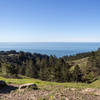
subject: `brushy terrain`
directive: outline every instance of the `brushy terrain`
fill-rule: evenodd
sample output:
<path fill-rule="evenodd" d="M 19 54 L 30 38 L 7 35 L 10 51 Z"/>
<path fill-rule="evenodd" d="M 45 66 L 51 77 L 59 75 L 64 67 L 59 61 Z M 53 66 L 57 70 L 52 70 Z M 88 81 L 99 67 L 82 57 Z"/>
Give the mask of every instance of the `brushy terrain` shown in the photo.
<path fill-rule="evenodd" d="M 11 88 L 6 88 L 1 91 L 0 94 L 0 100 L 100 100 L 100 78 L 94 82 L 90 84 L 82 83 L 63 83 L 51 82 L 43 81 L 35 79 L 22 76 L 21 77 L 20 79 L 12 79 L 8 78 L 0 77 L 0 80 L 2 80 L 6 81 L 9 85 L 10 86 L 17 87 L 14 91 L 12 88 L 11 92 L 9 89 Z M 37 90 L 29 90 L 27 89 L 23 90 L 19 90 L 17 89 L 21 84 L 25 84 L 27 83 L 34 83 L 38 85 L 39 89 Z"/>
<path fill-rule="evenodd" d="M 8 56 L 9 53 L 3 56 L 3 58 L 1 55 L 1 63 L 0 80 L 6 81 L 5 82 L 9 85 L 1 90 L 0 91 L 0 100 L 100 100 L 100 55 L 100 50 L 96 52 L 95 52 L 80 54 L 75 56 L 65 57 L 61 59 L 57 59 L 57 58 L 51 56 L 51 57 L 46 56 L 38 55 L 27 54 L 23 52 L 17 54 L 17 57 L 16 55 L 12 55 Z M 33 83 L 37 85 L 38 86 L 38 90 L 26 89 L 18 90 L 19 86 L 23 84 L 27 84 L 28 83 Z M 33 76 L 39 71 L 35 69 L 34 70 L 30 68 L 36 68 L 36 64 L 40 66 L 39 77 L 34 78 L 25 74 L 20 74 L 24 71 L 28 73 L 26 74 L 32 74 Z M 14 75 L 18 66 L 19 62 L 20 62 L 21 73 L 19 73 L 20 70 Z M 31 59 L 28 63 L 27 59 L 23 59 L 28 57 Z M 28 71 L 24 70 L 23 71 L 23 68 L 27 68 Z M 43 57 L 42 60 L 36 59 L 39 58 L 40 58 Z M 35 64 L 31 62 L 35 61 L 36 60 Z M 16 63 L 15 63 L 18 59 L 18 64 Z M 5 64 L 6 61 L 10 63 Z M 56 73 L 55 75 L 55 69 L 57 69 Z M 58 61 L 54 63 L 51 63 L 55 61 Z M 33 74 L 33 71 L 36 71 L 35 73 Z M 69 72 L 66 74 L 65 75 L 66 71 Z M 12 77 L 13 75 L 17 77 Z M 68 69 L 66 70 L 65 70 L 66 67 Z M 70 80 L 69 82 L 69 78 L 70 76 Z M 14 58 L 19 57 L 16 59 Z M 50 61 L 49 62 L 49 63 L 46 62 Z M 6 74 L 6 75 L 3 74 L 7 73 Z M 64 78 L 65 80 L 65 81 L 63 80 Z M 63 67 L 61 66 L 64 65 Z M 47 73 L 50 72 L 49 74 Z M 11 77 L 6 77 L 9 76 Z M 44 66 L 45 64 L 45 68 Z M 48 71 L 47 69 L 48 67 Z M 60 74 L 60 78 L 59 76 Z"/>
<path fill-rule="evenodd" d="M 26 52 L 21 51 L 19 52 L 14 51 L 16 50 L 6 51 L 0 51 L 0 74 L 1 72 L 3 76 L 11 78 L 15 78 L 19 76 L 17 75 L 22 75 L 33 78 L 39 79 L 44 81 L 66 82 L 81 82 L 90 83 L 96 80 L 99 75 L 100 77 L 100 51 L 98 48 L 98 50 L 94 52 L 90 52 L 82 53 L 75 55 L 71 56 L 67 56 L 59 58 L 58 58 L 55 56 L 50 55 L 52 56 L 38 54 L 34 53 L 34 54 Z"/>

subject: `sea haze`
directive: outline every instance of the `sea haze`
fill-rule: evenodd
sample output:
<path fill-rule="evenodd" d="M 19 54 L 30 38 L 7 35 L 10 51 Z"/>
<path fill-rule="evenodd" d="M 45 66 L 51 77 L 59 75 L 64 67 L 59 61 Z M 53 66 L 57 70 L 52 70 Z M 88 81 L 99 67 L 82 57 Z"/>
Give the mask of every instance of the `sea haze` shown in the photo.
<path fill-rule="evenodd" d="M 17 43 L 13 42 L 15 43 L 11 42 L 13 43 L 7 42 L 3 43 L 0 43 L 0 51 L 6 51 L 10 50 L 23 51 L 27 52 L 36 53 L 51 55 L 56 55 L 54 56 L 61 57 L 67 55 L 73 55 L 79 53 L 87 52 L 90 51 L 94 51 L 98 49 L 99 47 L 100 49 L 100 43 L 73 43 L 63 42 L 65 43 L 61 42 L 48 42 L 50 43 L 46 42 L 33 42 L 29 43 L 27 42 L 21 43 L 22 42 Z"/>

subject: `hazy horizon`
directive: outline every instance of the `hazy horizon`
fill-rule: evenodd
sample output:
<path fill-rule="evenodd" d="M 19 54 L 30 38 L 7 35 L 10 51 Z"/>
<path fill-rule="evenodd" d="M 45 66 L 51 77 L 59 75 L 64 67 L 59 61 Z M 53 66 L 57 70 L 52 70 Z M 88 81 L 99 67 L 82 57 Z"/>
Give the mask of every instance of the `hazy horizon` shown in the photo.
<path fill-rule="evenodd" d="M 0 41 L 0 43 L 100 43 L 100 41 Z"/>

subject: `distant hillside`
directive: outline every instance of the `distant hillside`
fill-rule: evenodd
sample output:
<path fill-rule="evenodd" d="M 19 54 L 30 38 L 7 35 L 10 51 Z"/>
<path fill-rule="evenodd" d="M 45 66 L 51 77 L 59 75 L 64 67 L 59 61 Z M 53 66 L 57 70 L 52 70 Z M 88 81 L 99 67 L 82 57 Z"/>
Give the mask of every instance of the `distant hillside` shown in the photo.
<path fill-rule="evenodd" d="M 1 51 L 0 54 L 0 70 L 1 74 L 5 77 L 9 77 L 9 78 L 13 77 L 14 78 L 19 76 L 17 75 L 24 75 L 29 77 L 43 80 L 48 81 L 65 82 L 72 82 L 70 81 L 77 82 L 85 82 L 90 83 L 96 80 L 97 78 L 100 74 L 100 50 L 93 52 L 82 53 L 72 56 L 66 56 L 59 58 L 58 58 L 54 56 L 50 56 L 38 54 L 34 54 L 27 52 L 26 53 L 22 51 L 21 52 L 17 52 L 13 50 L 9 51 Z"/>

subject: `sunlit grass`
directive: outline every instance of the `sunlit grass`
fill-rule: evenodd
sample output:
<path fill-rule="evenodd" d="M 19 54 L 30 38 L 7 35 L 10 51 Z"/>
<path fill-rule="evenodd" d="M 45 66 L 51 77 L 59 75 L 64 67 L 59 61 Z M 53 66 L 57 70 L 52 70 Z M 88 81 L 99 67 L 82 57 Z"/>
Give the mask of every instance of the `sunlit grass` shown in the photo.
<path fill-rule="evenodd" d="M 100 88 L 100 79 L 99 79 L 94 82 L 90 84 L 85 83 L 81 83 L 69 82 L 62 83 L 52 82 L 43 81 L 36 79 L 25 77 L 20 78 L 22 79 L 14 79 L 8 78 L 0 77 L 0 80 L 3 80 L 9 84 L 15 84 L 19 85 L 29 83 L 34 83 L 38 85 L 39 86 L 44 86 L 48 85 L 57 86 L 63 86 L 67 88 Z"/>
<path fill-rule="evenodd" d="M 98 80 L 97 80 L 92 83 L 91 84 L 91 85 L 97 87 L 95 88 L 100 88 L 100 77 L 98 77 Z"/>

